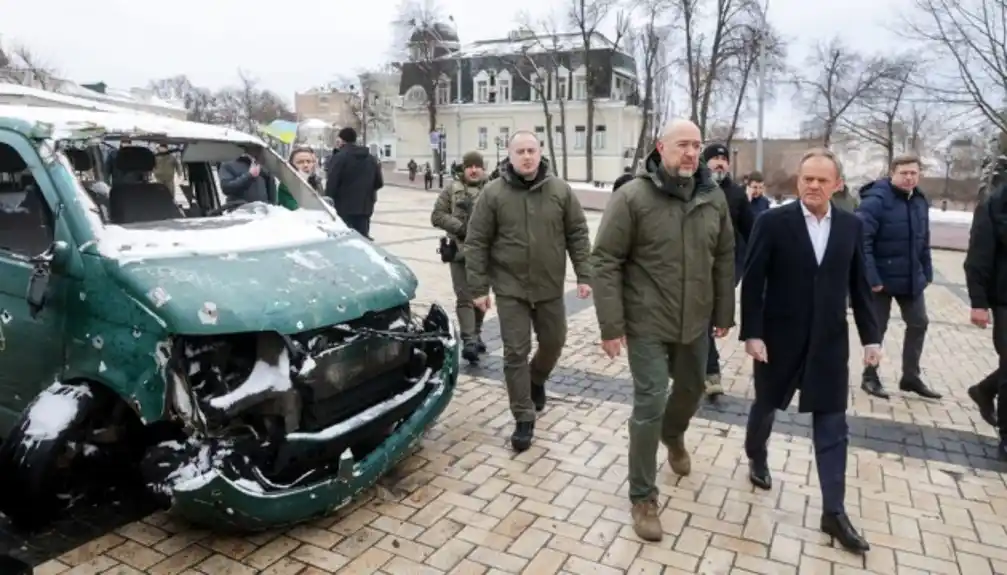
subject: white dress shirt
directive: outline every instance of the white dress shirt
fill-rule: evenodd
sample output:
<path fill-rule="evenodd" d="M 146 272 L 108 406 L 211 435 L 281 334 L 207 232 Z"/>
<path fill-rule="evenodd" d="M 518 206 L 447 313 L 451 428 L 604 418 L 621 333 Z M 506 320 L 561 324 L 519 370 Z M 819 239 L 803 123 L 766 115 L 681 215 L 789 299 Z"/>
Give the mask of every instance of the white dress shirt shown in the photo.
<path fill-rule="evenodd" d="M 810 240 L 812 244 L 818 265 L 822 263 L 827 246 L 831 230 L 831 219 L 832 213 L 831 202 L 829 202 L 826 214 L 822 219 L 811 213 L 802 202 L 801 208 L 805 221 Z"/>

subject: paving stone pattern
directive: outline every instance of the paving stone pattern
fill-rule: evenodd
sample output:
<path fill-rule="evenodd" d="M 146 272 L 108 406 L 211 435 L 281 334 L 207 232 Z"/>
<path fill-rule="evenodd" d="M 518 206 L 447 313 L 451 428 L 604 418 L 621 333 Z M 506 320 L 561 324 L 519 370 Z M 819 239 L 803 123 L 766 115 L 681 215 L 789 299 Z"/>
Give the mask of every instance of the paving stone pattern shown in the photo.
<path fill-rule="evenodd" d="M 934 259 L 941 276 L 927 292 L 931 323 L 923 364 L 925 379 L 946 396 L 939 403 L 893 393 L 892 401 L 872 400 L 853 386 L 850 414 L 852 436 L 847 497 L 848 511 L 874 547 L 864 560 L 833 547 L 817 529 L 820 503 L 807 415 L 781 414 L 769 448 L 775 488 L 767 493 L 750 487 L 742 447 L 745 417 L 751 400 L 750 366 L 734 336 L 721 342 L 726 395 L 719 405 L 703 407 L 686 436 L 693 458 L 693 475 L 679 480 L 665 466 L 659 473 L 664 541 L 644 545 L 631 530 L 626 493 L 626 449 L 632 390 L 624 357 L 611 362 L 600 353 L 592 303 L 568 297 L 570 331 L 566 353 L 549 387 L 551 403 L 537 424 L 538 438 L 531 450 L 516 456 L 506 446 L 512 424 L 503 387 L 497 319 L 491 312 L 487 324 L 489 357 L 461 377 L 453 402 L 416 451 L 376 488 L 331 517 L 288 530 L 247 536 L 226 536 L 195 529 L 161 511 L 138 518 L 37 565 L 38 575 L 99 573 L 308 575 L 321 573 L 454 574 L 752 574 L 1007 574 L 1007 495 L 1002 466 L 993 456 L 993 431 L 980 420 L 964 390 L 995 365 L 989 332 L 967 326 L 967 304 L 962 300 L 961 253 L 940 252 Z M 437 233 L 428 226 L 432 194 L 386 189 L 372 228 L 375 240 L 410 263 L 420 280 L 419 301 L 454 305 L 447 271 L 435 253 Z M 894 320 L 884 348 L 888 358 L 899 357 L 903 324 Z M 887 384 L 894 388 L 899 365 L 890 358 L 881 368 Z M 860 358 L 856 352 L 850 367 L 857 374 Z M 589 220 L 595 228 L 601 214 L 592 213 Z"/>

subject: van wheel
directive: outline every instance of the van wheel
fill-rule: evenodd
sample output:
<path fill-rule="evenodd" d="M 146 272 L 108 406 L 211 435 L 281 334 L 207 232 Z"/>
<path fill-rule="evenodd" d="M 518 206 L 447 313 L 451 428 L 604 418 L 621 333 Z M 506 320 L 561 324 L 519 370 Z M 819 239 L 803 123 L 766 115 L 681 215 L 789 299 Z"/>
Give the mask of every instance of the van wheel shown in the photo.
<path fill-rule="evenodd" d="M 86 458 L 94 415 L 100 413 L 102 402 L 91 387 L 85 383 L 65 384 L 56 382 L 40 393 L 23 412 L 18 422 L 0 448 L 0 477 L 3 484 L 0 494 L 0 509 L 16 526 L 31 529 L 50 521 L 57 513 L 68 506 L 75 473 Z"/>

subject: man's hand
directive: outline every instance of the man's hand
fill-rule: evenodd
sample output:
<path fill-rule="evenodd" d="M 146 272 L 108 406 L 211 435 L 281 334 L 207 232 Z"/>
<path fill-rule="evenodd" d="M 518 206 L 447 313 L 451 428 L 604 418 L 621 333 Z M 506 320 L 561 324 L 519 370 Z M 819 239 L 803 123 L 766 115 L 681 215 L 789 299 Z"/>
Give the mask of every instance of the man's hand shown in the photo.
<path fill-rule="evenodd" d="M 249 174 L 253 177 L 258 177 L 260 173 L 261 168 L 259 164 L 258 163 L 254 163 L 250 166 L 249 170 Z"/>
<path fill-rule="evenodd" d="M 974 325 L 980 328 L 985 329 L 991 322 L 989 309 L 974 309 L 976 308 L 970 310 L 970 322 Z"/>
<path fill-rule="evenodd" d="M 621 348 L 626 345 L 625 337 L 609 340 L 603 340 L 601 344 L 603 350 L 610 359 L 613 359 L 621 354 Z"/>
<path fill-rule="evenodd" d="M 872 345 L 864 347 L 864 366 L 878 366 L 882 357 L 881 347 L 876 345 Z"/>
<path fill-rule="evenodd" d="M 875 293 L 879 293 L 883 291 L 884 287 L 883 285 L 878 285 L 880 286 L 872 286 L 871 290 Z"/>
<path fill-rule="evenodd" d="M 745 352 L 755 360 L 764 363 L 768 363 L 768 355 L 764 341 L 760 339 L 750 339 L 745 341 Z"/>
<path fill-rule="evenodd" d="M 730 332 L 730 328 L 713 327 L 713 333 L 716 338 L 723 338 L 727 336 Z"/>
<path fill-rule="evenodd" d="M 487 312 L 492 306 L 492 301 L 491 297 L 487 295 L 473 299 L 473 305 L 478 309 L 483 312 Z"/>
<path fill-rule="evenodd" d="M 577 284 L 577 297 L 580 299 L 586 299 L 591 296 L 592 292 L 592 288 L 586 284 Z"/>

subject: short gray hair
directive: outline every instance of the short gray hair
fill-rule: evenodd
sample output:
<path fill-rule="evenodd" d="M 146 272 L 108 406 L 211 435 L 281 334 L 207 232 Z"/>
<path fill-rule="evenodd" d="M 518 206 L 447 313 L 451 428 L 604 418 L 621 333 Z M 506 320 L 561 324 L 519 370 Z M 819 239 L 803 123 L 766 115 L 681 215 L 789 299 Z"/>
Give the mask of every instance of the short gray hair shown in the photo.
<path fill-rule="evenodd" d="M 834 165 L 836 169 L 838 178 L 843 180 L 843 169 L 842 164 L 835 153 L 824 147 L 817 147 L 809 150 L 804 153 L 801 158 L 798 167 L 801 168 L 805 162 L 813 158 L 824 158 L 830 160 Z"/>

